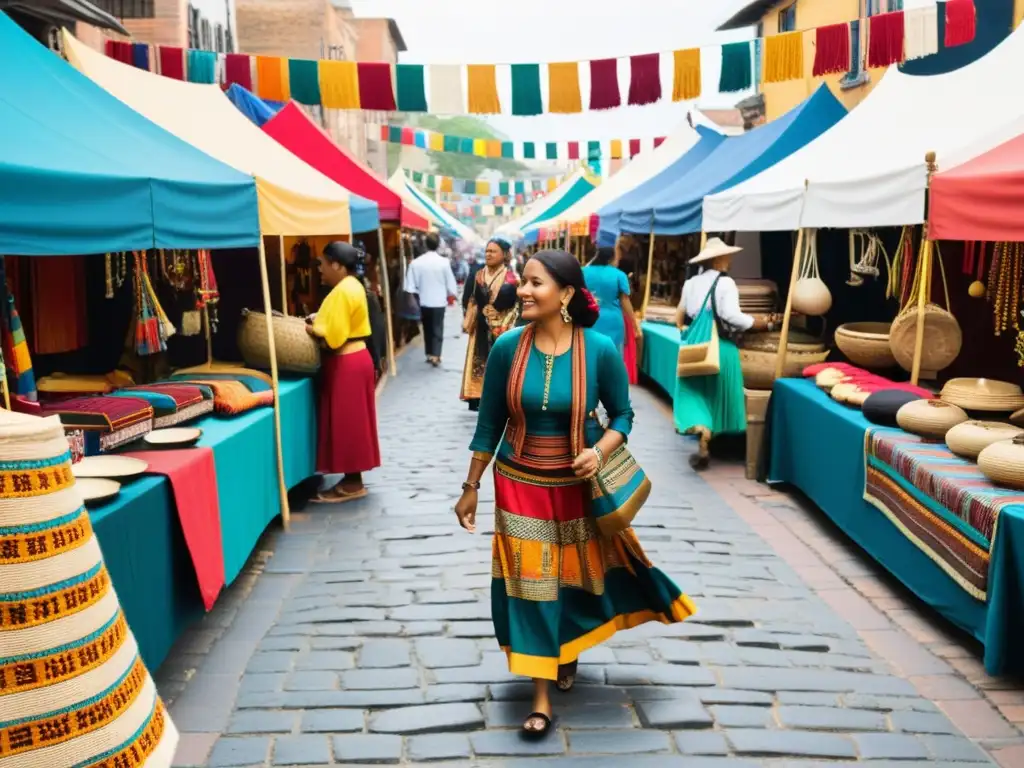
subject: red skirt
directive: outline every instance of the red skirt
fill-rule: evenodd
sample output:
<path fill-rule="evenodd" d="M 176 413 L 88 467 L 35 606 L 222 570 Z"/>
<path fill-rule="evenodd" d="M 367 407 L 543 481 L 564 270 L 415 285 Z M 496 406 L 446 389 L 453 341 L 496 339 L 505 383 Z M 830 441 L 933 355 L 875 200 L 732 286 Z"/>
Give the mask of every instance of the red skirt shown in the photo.
<path fill-rule="evenodd" d="M 378 436 L 375 397 L 375 377 L 372 359 L 368 349 L 346 355 L 324 354 L 321 369 L 321 388 L 319 401 L 317 471 L 321 474 L 350 474 L 368 471 L 381 466 Z"/>

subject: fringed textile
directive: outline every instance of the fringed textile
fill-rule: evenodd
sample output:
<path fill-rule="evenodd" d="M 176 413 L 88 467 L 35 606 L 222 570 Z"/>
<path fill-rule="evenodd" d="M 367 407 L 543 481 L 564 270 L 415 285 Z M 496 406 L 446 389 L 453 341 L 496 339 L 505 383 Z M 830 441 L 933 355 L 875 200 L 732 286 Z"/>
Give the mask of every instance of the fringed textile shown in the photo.
<path fill-rule="evenodd" d="M 557 143 L 553 142 L 547 142 L 546 145 L 546 159 L 551 160 L 558 160 L 558 147 Z"/>
<path fill-rule="evenodd" d="M 674 56 L 673 101 L 686 101 L 699 98 L 702 92 L 701 52 L 699 48 L 676 50 Z"/>
<path fill-rule="evenodd" d="M 568 159 L 573 160 L 580 160 L 580 151 L 579 142 L 571 141 L 567 143 Z"/>
<path fill-rule="evenodd" d="M 465 109 L 465 100 L 462 76 L 462 68 L 458 65 L 431 65 L 430 70 L 430 112 L 434 114 L 462 114 Z"/>
<path fill-rule="evenodd" d="M 622 104 L 618 73 L 618 63 L 617 59 L 590 60 L 591 87 L 590 104 L 590 110 L 602 110 L 616 108 Z"/>
<path fill-rule="evenodd" d="M 579 62 L 562 62 L 548 64 L 549 84 L 549 112 L 559 114 L 573 114 L 582 112 L 582 99 L 579 78 Z"/>
<path fill-rule="evenodd" d="M 425 86 L 425 74 L 423 65 L 413 64 L 396 64 L 396 85 L 398 110 L 404 112 L 424 112 L 428 111 Z"/>
<path fill-rule="evenodd" d="M 531 116 L 543 114 L 543 108 L 539 64 L 515 64 L 511 66 L 512 108 L 512 114 L 519 116 Z"/>
<path fill-rule="evenodd" d="M 487 157 L 487 141 L 483 139 L 473 139 L 473 149 L 472 154 L 479 157 Z"/>
<path fill-rule="evenodd" d="M 765 52 L 764 83 L 777 83 L 801 79 L 804 74 L 804 54 L 803 31 L 798 31 L 765 37 Z"/>
<path fill-rule="evenodd" d="M 946 47 L 955 47 L 973 42 L 976 36 L 977 14 L 974 0 L 947 0 L 946 5 L 946 23 L 944 43 Z"/>
<path fill-rule="evenodd" d="M 644 105 L 654 103 L 660 100 L 662 96 L 662 89 L 660 75 L 660 53 L 631 56 L 631 76 L 628 103 L 632 105 Z"/>
<path fill-rule="evenodd" d="M 501 142 L 501 157 L 508 159 L 514 159 L 514 142 Z"/>
<path fill-rule="evenodd" d="M 616 160 L 623 158 L 623 145 L 621 139 L 613 139 L 610 143 L 610 153 L 611 159 Z"/>
<path fill-rule="evenodd" d="M 749 88 L 753 85 L 751 42 L 726 43 L 722 47 L 722 62 L 719 86 L 719 91 L 725 93 L 738 92 Z"/>
<path fill-rule="evenodd" d="M 132 43 L 132 63 L 135 67 L 146 71 L 150 71 L 150 46 L 145 43 Z"/>
<path fill-rule="evenodd" d="M 318 64 L 322 104 L 326 108 L 349 110 L 360 109 L 361 101 L 357 66 L 355 62 L 322 60 Z"/>
<path fill-rule="evenodd" d="M 321 95 L 319 79 L 319 68 L 317 60 L 295 59 L 288 59 L 288 69 L 289 85 L 292 99 L 301 104 L 313 106 L 319 106 L 321 102 Z"/>
<path fill-rule="evenodd" d="M 423 149 L 427 149 L 427 138 L 424 132 L 420 131 L 416 131 L 414 138 L 414 146 Z"/>
<path fill-rule="evenodd" d="M 176 47 L 160 46 L 158 49 L 158 57 L 160 72 L 161 75 L 174 79 L 181 80 L 185 80 L 185 61 L 183 49 Z"/>
<path fill-rule="evenodd" d="M 468 111 L 472 114 L 500 114 L 501 110 L 500 100 L 496 82 L 496 65 L 467 65 L 468 83 Z"/>
<path fill-rule="evenodd" d="M 445 176 L 441 178 L 440 189 L 441 193 L 453 193 L 453 178 Z"/>
<path fill-rule="evenodd" d="M 287 81 L 286 60 L 279 57 L 265 56 L 256 56 L 256 94 L 261 98 L 272 101 L 285 102 L 290 99 L 290 89 Z"/>
<path fill-rule="evenodd" d="M 89 340 L 88 326 L 87 283 L 84 256 L 52 256 L 27 259 L 30 273 L 32 320 L 31 329 L 33 352 L 40 355 L 65 353 L 85 348 Z"/>
<path fill-rule="evenodd" d="M 37 389 L 32 364 L 31 355 L 21 320 L 15 305 L 15 299 L 6 275 L 6 259 L 0 255 L 0 331 L 9 392 L 31 402 L 37 401 Z"/>
<path fill-rule="evenodd" d="M 358 62 L 357 69 L 361 107 L 363 110 L 382 111 L 395 111 L 397 107 L 392 79 L 391 65 L 386 62 Z"/>
<path fill-rule="evenodd" d="M 653 148 L 656 149 L 662 145 L 666 138 L 666 137 L 663 136 L 659 137 L 655 137 L 653 140 Z"/>
<path fill-rule="evenodd" d="M 639 139 L 630 139 L 629 144 L 629 148 L 630 158 L 632 158 L 639 154 L 641 150 L 641 143 Z"/>
<path fill-rule="evenodd" d="M 816 32 L 815 57 L 813 68 L 813 76 L 818 77 L 829 74 L 847 73 L 852 67 L 851 58 L 851 31 L 848 23 L 842 23 L 818 28 Z"/>
<path fill-rule="evenodd" d="M 225 81 L 227 85 L 236 84 L 245 89 L 251 91 L 253 90 L 252 67 L 251 60 L 248 55 L 243 54 L 230 53 L 226 55 L 225 68 Z"/>
<path fill-rule="evenodd" d="M 546 191 L 549 193 L 554 191 L 558 186 L 558 178 L 552 177 L 547 180 L 546 185 Z"/>
<path fill-rule="evenodd" d="M 415 130 L 410 127 L 402 127 L 400 135 L 400 143 L 405 146 L 414 146 L 415 142 Z"/>
<path fill-rule="evenodd" d="M 485 196 L 490 196 L 490 183 L 486 181 L 480 180 L 476 180 L 476 189 L 475 194 Z"/>
<path fill-rule="evenodd" d="M 904 61 L 905 25 L 905 14 L 901 11 L 871 16 L 869 23 L 868 68 L 875 68 L 887 67 Z"/>
<path fill-rule="evenodd" d="M 536 146 L 534 142 L 524 142 L 523 147 L 523 153 L 524 159 L 536 159 Z"/>
<path fill-rule="evenodd" d="M 216 53 L 208 51 L 189 49 L 187 53 L 187 77 L 189 82 L 201 84 L 216 84 L 216 69 L 217 57 Z"/>
<path fill-rule="evenodd" d="M 487 140 L 486 157 L 491 158 L 501 158 L 501 142 L 496 140 Z"/>
<path fill-rule="evenodd" d="M 905 55 L 907 60 L 915 60 L 938 53 L 938 8 L 934 5 L 913 9 L 905 11 Z"/>
<path fill-rule="evenodd" d="M 445 143 L 446 137 L 444 134 L 434 133 L 430 133 L 429 135 L 427 148 L 433 151 L 445 151 Z"/>
<path fill-rule="evenodd" d="M 105 52 L 108 57 L 125 64 L 134 65 L 133 57 L 132 44 L 128 42 L 107 39 L 105 45 Z"/>

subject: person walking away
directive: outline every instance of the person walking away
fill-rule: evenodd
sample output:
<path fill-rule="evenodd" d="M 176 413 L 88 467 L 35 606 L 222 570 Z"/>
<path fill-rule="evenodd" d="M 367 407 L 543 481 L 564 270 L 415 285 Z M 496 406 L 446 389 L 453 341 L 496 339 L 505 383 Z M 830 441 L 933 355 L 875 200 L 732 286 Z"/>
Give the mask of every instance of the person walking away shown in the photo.
<path fill-rule="evenodd" d="M 634 313 L 630 298 L 630 287 L 626 274 L 618 268 L 619 260 L 618 248 L 604 246 L 598 248 L 592 263 L 582 269 L 587 287 L 595 297 L 600 310 L 599 318 L 593 329 L 608 337 L 622 354 L 624 349 L 625 333 L 629 333 L 638 339 L 641 335 L 640 324 L 634 320 Z M 630 318 L 628 329 L 626 318 Z"/>
<path fill-rule="evenodd" d="M 463 291 L 462 303 L 464 315 L 468 308 L 470 300 L 473 296 L 476 275 L 486 264 L 486 253 L 485 249 L 475 249 L 473 253 L 472 263 L 470 264 L 466 280 Z"/>
<path fill-rule="evenodd" d="M 602 534 L 592 514 L 590 479 L 628 438 L 634 418 L 625 366 L 612 341 L 592 329 L 600 312 L 584 285 L 582 270 L 575 257 L 566 251 L 543 250 L 528 261 L 518 294 L 527 326 L 508 331 L 497 338 L 488 359 L 468 476 L 455 509 L 461 527 L 473 532 L 481 477 L 497 451 L 494 469 L 495 505 L 491 601 L 496 640 L 507 656 L 510 672 L 534 679 L 532 709 L 521 727 L 527 737 L 541 737 L 549 731 L 552 719 L 549 680 L 565 693 L 573 688 L 579 654 L 610 638 L 617 631 L 647 622 L 679 623 L 695 611 L 694 605 L 667 576 L 650 564 L 632 528 L 624 523 Z M 606 428 L 592 416 L 600 401 L 611 418 Z"/>
<path fill-rule="evenodd" d="M 307 331 L 323 345 L 318 417 L 317 472 L 323 475 L 341 475 L 342 479 L 330 489 L 320 492 L 314 501 L 324 503 L 347 502 L 368 495 L 361 475 L 381 465 L 376 416 L 374 365 L 367 344 L 372 335 L 366 288 L 359 278 L 361 253 L 350 244 L 341 241 L 328 244 L 319 259 L 319 269 L 322 282 L 331 287 L 317 314 L 307 317 Z"/>
<path fill-rule="evenodd" d="M 486 246 L 484 268 L 477 272 L 472 284 L 467 286 L 468 301 L 463 322 L 463 331 L 470 335 L 463 374 L 460 399 L 468 403 L 469 410 L 478 411 L 487 359 L 494 341 L 503 333 L 515 326 L 518 316 L 517 284 L 518 280 L 510 265 L 511 257 L 511 245 L 499 238 L 493 238 Z"/>
<path fill-rule="evenodd" d="M 409 268 L 406 278 L 406 291 L 417 295 L 421 312 L 425 350 L 427 362 L 437 367 L 441 364 L 444 328 L 444 315 L 449 302 L 457 296 L 457 287 L 449 261 L 438 253 L 439 237 L 434 233 L 428 233 L 424 240 L 425 252 L 413 261 Z"/>
<path fill-rule="evenodd" d="M 676 324 L 681 330 L 681 346 L 709 343 L 713 327 L 718 330 L 719 370 L 716 374 L 677 378 L 674 400 L 674 419 L 676 430 L 681 434 L 696 435 L 699 440 L 698 451 L 690 457 L 691 467 L 699 470 L 707 467 L 710 457 L 709 448 L 712 437 L 719 434 L 742 434 L 746 429 L 745 400 L 739 350 L 735 342 L 739 335 L 756 327 L 755 318 L 740 311 L 738 286 L 728 273 L 733 258 L 742 248 L 726 245 L 720 238 L 712 238 L 690 264 L 704 267 L 700 273 L 686 281 L 676 315 Z M 762 328 L 771 330 L 772 322 L 760 323 Z"/>

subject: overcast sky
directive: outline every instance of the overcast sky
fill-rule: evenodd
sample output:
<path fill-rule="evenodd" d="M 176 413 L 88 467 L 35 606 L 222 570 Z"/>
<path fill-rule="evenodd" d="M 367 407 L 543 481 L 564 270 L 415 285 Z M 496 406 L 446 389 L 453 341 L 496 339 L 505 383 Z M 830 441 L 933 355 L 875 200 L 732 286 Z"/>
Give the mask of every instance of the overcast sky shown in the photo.
<path fill-rule="evenodd" d="M 357 15 L 395 18 L 409 49 L 400 59 L 409 63 L 517 63 L 569 61 L 621 57 L 751 38 L 751 30 L 717 34 L 715 28 L 750 0 L 350 0 Z M 572 115 L 544 115 L 536 117 L 491 117 L 491 122 L 511 139 L 521 141 L 645 138 L 667 134 L 684 122 L 692 103 L 673 104 L 670 98 L 654 105 Z M 716 48 L 704 54 L 704 94 L 696 105 L 706 108 L 730 107 L 748 94 L 717 94 L 719 54 Z M 663 84 L 671 96 L 671 56 L 662 56 Z M 628 82 L 628 66 L 620 61 L 620 81 L 625 92 Z M 587 67 L 580 68 L 585 103 L 589 88 Z M 508 109 L 509 95 L 502 92 L 503 108 Z"/>

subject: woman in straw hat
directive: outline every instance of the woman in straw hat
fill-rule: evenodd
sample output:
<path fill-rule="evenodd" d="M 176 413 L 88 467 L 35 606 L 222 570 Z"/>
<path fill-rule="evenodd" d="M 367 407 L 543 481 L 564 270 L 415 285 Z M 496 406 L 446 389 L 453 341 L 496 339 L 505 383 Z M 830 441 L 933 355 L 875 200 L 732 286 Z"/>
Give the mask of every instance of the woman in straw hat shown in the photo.
<path fill-rule="evenodd" d="M 728 245 L 718 238 L 711 238 L 701 252 L 689 264 L 704 267 L 700 273 L 686 281 L 676 316 L 677 327 L 683 328 L 681 342 L 683 346 L 707 343 L 711 337 L 712 326 L 717 326 L 719 342 L 719 372 L 712 374 L 677 378 L 674 402 L 674 420 L 677 431 L 683 434 L 696 434 L 699 438 L 698 452 L 690 458 L 691 467 L 702 469 L 708 465 L 710 439 L 716 434 L 743 433 L 746 428 L 745 404 L 739 350 L 731 338 L 755 327 L 755 318 L 740 311 L 738 287 L 727 273 L 733 257 L 741 248 Z"/>

